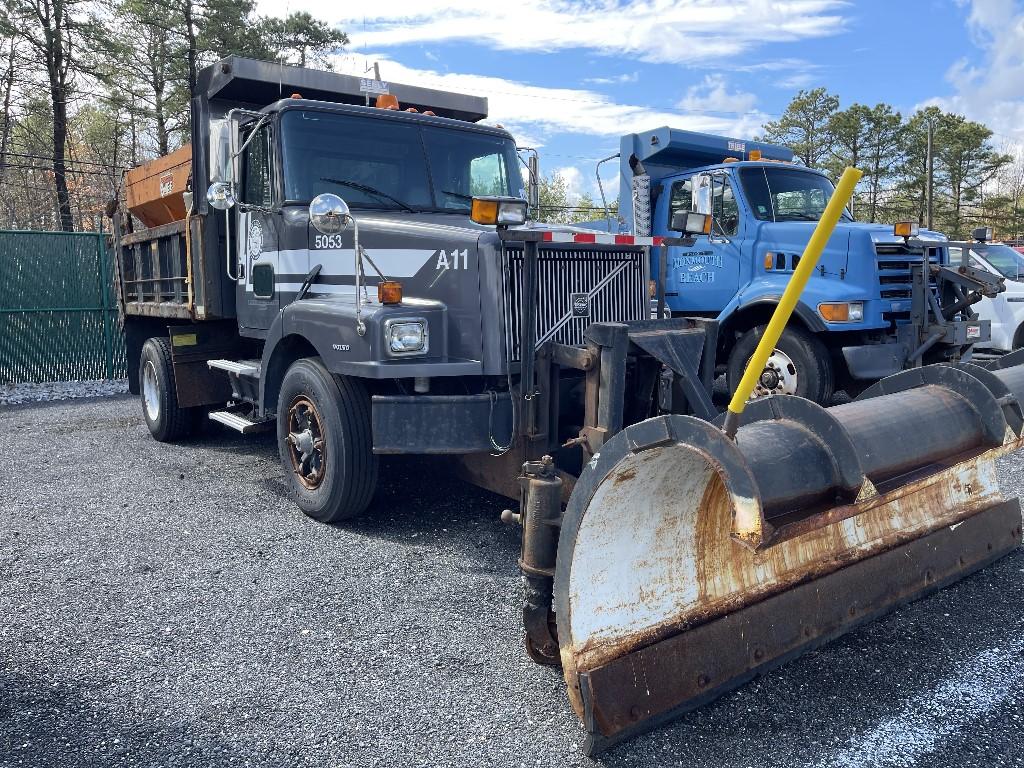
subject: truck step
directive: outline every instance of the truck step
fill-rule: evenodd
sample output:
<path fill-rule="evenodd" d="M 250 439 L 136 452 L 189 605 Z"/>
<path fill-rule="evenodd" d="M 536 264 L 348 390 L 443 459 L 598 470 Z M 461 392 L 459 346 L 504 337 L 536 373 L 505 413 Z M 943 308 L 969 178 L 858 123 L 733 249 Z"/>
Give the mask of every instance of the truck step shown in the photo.
<path fill-rule="evenodd" d="M 209 412 L 209 418 L 243 434 L 249 434 L 267 431 L 274 428 L 276 420 L 271 418 L 255 421 L 244 415 L 231 410 Z"/>
<path fill-rule="evenodd" d="M 261 360 L 237 360 L 239 361 L 220 359 L 215 359 L 207 361 L 208 366 L 213 369 L 219 369 L 235 375 L 259 378 L 261 366 Z"/>

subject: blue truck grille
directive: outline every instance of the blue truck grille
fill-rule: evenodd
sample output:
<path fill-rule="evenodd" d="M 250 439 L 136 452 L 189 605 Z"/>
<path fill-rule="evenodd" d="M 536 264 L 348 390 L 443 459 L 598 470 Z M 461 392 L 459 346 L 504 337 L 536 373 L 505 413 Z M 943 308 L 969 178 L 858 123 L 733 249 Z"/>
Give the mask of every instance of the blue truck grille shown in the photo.
<path fill-rule="evenodd" d="M 650 311 L 647 284 L 646 253 L 641 249 L 602 250 L 576 247 L 548 248 L 541 247 L 539 257 L 537 323 L 536 329 L 538 346 L 548 341 L 578 346 L 584 345 L 584 331 L 592 322 L 618 322 L 647 319 Z M 523 250 L 512 245 L 504 250 L 504 311 L 506 346 L 511 361 L 520 360 L 520 300 L 522 285 Z M 582 303 L 574 309 L 574 298 L 579 299 L 581 294 L 586 296 L 586 315 L 580 315 Z"/>
<path fill-rule="evenodd" d="M 919 248 L 915 249 L 903 244 L 876 244 L 875 248 L 881 298 L 890 300 L 894 302 L 893 310 L 882 314 L 892 325 L 909 320 L 910 316 L 909 300 L 912 296 L 911 267 L 921 264 L 926 254 Z M 941 250 L 935 247 L 926 249 L 928 261 L 933 264 L 940 263 Z M 935 282 L 929 277 L 929 282 L 934 291 Z"/>

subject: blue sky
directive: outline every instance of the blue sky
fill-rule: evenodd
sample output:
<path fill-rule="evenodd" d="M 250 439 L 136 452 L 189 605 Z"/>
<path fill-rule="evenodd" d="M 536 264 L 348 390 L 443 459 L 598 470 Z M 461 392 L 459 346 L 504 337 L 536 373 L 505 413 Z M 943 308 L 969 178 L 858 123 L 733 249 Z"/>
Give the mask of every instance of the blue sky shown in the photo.
<path fill-rule="evenodd" d="M 750 138 L 764 121 L 777 117 L 798 89 L 825 86 L 840 96 L 843 104 L 888 102 L 905 113 L 930 102 L 983 121 L 998 132 L 997 143 L 1024 140 L 1024 0 L 695 0 L 591 0 L 573 3 L 556 0 L 492 3 L 469 0 L 378 0 L 364 17 L 331 0 L 263 1 L 259 11 L 277 14 L 303 9 L 345 30 L 353 42 L 336 61 L 337 70 L 359 75 L 376 60 L 384 79 L 489 96 L 492 121 L 506 125 L 523 144 L 540 147 L 543 172 L 561 172 L 575 192 L 593 191 L 594 160 L 617 151 L 619 134 L 666 125 Z"/>

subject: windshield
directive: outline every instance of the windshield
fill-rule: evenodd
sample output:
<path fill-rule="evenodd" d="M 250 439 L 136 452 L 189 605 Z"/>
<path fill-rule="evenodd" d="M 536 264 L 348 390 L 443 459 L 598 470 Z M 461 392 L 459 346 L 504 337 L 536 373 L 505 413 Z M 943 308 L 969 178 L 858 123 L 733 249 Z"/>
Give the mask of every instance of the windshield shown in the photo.
<path fill-rule="evenodd" d="M 396 120 L 313 111 L 287 110 L 281 117 L 285 196 L 288 202 L 306 203 L 322 192 L 331 191 L 341 196 L 351 207 L 386 210 L 435 210 L 468 212 L 473 195 L 497 195 L 525 197 L 514 144 L 509 138 Z"/>
<path fill-rule="evenodd" d="M 1006 278 L 1014 280 L 1024 280 L 1024 256 L 1009 246 L 998 244 L 980 246 L 972 246 L 971 251 L 981 257 Z"/>
<path fill-rule="evenodd" d="M 834 191 L 834 187 L 827 177 L 792 167 L 749 167 L 740 169 L 740 177 L 745 194 L 755 217 L 764 221 L 818 221 Z M 845 208 L 841 219 L 852 221 L 853 217 Z"/>

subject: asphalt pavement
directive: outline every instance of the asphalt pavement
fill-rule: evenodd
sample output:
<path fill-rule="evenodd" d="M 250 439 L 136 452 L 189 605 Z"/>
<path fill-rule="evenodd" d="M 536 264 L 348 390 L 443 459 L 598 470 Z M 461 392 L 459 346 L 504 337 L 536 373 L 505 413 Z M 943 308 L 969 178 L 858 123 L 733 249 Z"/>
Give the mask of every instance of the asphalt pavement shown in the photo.
<path fill-rule="evenodd" d="M 443 460 L 386 459 L 373 508 L 356 523 L 334 526 L 314 523 L 288 502 L 273 439 L 217 431 L 179 446 L 159 445 L 149 437 L 136 400 L 124 396 L 0 408 L 0 766 L 53 766 L 594 766 L 581 752 L 582 730 L 569 708 L 560 672 L 530 663 L 521 647 L 518 532 L 497 521 L 504 500 L 454 479 Z M 983 572 L 806 655 L 677 722 L 602 754 L 597 765 L 744 768 L 1024 765 L 1024 554 L 1019 550 Z M 1024 487 L 1024 456 L 1003 461 L 1000 475 L 1008 496 Z"/>

